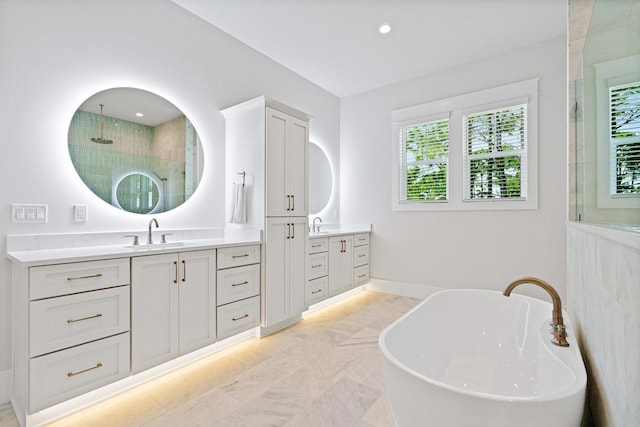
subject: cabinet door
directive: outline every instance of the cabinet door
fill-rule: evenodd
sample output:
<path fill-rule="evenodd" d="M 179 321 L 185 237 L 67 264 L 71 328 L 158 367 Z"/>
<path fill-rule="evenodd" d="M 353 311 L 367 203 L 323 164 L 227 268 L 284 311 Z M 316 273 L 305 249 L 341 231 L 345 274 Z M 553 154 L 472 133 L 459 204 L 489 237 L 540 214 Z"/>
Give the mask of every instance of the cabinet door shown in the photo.
<path fill-rule="evenodd" d="M 265 257 L 265 280 L 263 296 L 263 326 L 267 327 L 301 314 L 304 306 L 306 228 L 307 224 L 306 218 L 267 218 L 265 241 L 266 250 Z"/>
<path fill-rule="evenodd" d="M 266 216 L 289 216 L 291 207 L 290 193 L 288 188 L 287 169 L 288 165 L 287 142 L 288 137 L 290 116 L 268 107 L 266 109 L 266 148 Z"/>
<path fill-rule="evenodd" d="M 329 238 L 329 295 L 333 296 L 345 291 L 353 287 L 353 235 L 347 236 L 338 236 Z"/>
<path fill-rule="evenodd" d="M 308 176 L 307 172 L 308 156 L 308 122 L 299 119 L 268 107 L 266 107 L 266 216 L 308 216 L 308 199 L 307 194 Z"/>
<path fill-rule="evenodd" d="M 132 258 L 131 303 L 131 343 L 132 371 L 136 373 L 172 359 L 179 355 L 178 326 L 178 285 L 179 277 L 178 254 L 160 254 L 158 255 L 136 257 Z"/>
<path fill-rule="evenodd" d="M 179 353 L 184 354 L 212 343 L 216 341 L 216 290 L 215 286 L 216 268 L 215 250 L 197 251 L 180 253 L 179 262 L 179 284 Z"/>
<path fill-rule="evenodd" d="M 308 216 L 308 198 L 307 194 L 308 180 L 308 123 L 299 119 L 292 117 L 289 126 L 289 136 L 287 153 L 289 154 L 288 163 L 288 191 L 292 198 L 292 203 L 290 213 L 291 216 Z"/>

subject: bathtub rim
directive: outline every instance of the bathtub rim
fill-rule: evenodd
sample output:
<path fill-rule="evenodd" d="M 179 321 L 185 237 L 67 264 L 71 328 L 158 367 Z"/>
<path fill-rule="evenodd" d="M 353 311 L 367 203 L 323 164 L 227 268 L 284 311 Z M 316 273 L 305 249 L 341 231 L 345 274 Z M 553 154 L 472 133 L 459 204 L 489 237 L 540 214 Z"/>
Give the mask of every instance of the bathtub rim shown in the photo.
<path fill-rule="evenodd" d="M 580 367 L 568 366 L 565 361 L 559 360 L 575 375 L 575 380 L 571 386 L 556 392 L 538 396 L 508 396 L 485 392 L 462 389 L 426 376 L 412 369 L 399 361 L 386 346 L 385 338 L 390 330 L 399 323 L 426 304 L 433 298 L 440 294 L 465 292 L 480 293 L 498 293 L 502 295 L 502 291 L 486 289 L 461 288 L 459 289 L 447 289 L 435 292 L 426 298 L 420 303 L 389 325 L 380 333 L 378 341 L 382 356 L 399 369 L 410 375 L 435 386 L 451 392 L 495 401 L 512 402 L 545 402 L 574 396 L 578 393 L 586 394 L 586 386 L 587 378 L 584 363 L 577 338 L 573 332 L 572 324 L 567 312 L 563 308 L 563 315 L 567 331 L 573 339 L 569 347 L 558 347 L 558 350 L 564 350 L 576 353 Z M 511 294 L 516 297 L 542 302 L 549 305 L 550 320 L 552 304 L 544 300 L 521 294 Z M 548 346 L 553 356 L 557 358 L 551 343 L 549 339 Z"/>

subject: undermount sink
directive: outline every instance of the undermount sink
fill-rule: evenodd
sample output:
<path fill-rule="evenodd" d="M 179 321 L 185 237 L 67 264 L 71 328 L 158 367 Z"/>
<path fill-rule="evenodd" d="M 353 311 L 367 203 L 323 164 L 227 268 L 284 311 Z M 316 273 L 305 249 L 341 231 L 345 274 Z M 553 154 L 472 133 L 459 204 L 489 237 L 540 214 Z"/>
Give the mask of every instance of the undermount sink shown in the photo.
<path fill-rule="evenodd" d="M 141 250 L 157 250 L 169 248 L 180 247 L 185 246 L 185 242 L 169 242 L 165 243 L 144 244 L 136 245 L 126 245 L 125 247 L 136 251 Z"/>

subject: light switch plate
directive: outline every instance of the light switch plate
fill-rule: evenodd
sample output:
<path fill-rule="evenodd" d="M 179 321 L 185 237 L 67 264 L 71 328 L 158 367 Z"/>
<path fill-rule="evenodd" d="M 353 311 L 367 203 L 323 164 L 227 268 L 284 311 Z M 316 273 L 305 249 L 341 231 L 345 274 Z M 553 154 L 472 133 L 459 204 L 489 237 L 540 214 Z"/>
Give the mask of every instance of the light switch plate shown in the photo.
<path fill-rule="evenodd" d="M 75 222 L 87 222 L 88 216 L 88 206 L 86 205 L 74 205 L 74 218 Z"/>
<path fill-rule="evenodd" d="M 44 204 L 11 204 L 11 223 L 48 223 L 48 205 Z"/>

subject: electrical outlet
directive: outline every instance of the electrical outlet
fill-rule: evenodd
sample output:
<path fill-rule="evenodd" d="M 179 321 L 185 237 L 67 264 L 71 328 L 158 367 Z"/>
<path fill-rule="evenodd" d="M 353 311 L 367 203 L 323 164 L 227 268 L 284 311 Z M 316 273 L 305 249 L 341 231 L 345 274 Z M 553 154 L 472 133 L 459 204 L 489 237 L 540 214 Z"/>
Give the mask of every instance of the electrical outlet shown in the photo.
<path fill-rule="evenodd" d="M 74 205 L 74 218 L 75 222 L 87 222 L 88 218 L 88 206 L 86 205 Z"/>

